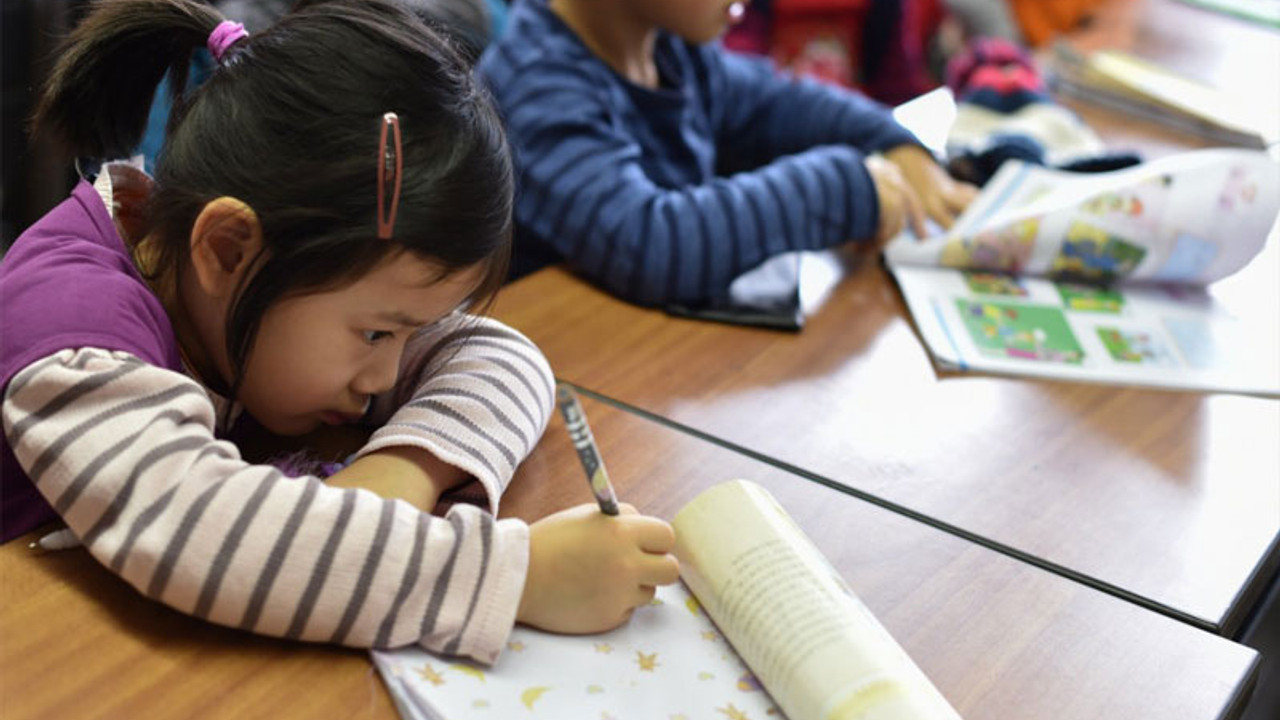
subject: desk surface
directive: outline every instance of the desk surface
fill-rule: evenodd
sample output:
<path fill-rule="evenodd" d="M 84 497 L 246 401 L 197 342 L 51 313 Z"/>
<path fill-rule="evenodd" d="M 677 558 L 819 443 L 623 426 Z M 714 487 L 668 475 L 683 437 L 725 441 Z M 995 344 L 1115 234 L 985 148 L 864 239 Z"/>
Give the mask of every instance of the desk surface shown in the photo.
<path fill-rule="evenodd" d="M 799 335 L 672 318 L 611 299 L 560 269 L 545 270 L 505 288 L 494 314 L 525 332 L 546 352 L 559 377 L 790 468 L 932 520 L 941 526 L 1207 628 L 1230 634 L 1237 628 L 1278 561 L 1280 521 L 1280 400 L 936 373 L 887 272 L 864 260 Z M 1239 70 L 1258 92 L 1280 93 L 1280 45 L 1274 32 L 1172 1 L 1108 4 L 1104 16 L 1076 38 L 1080 47 L 1118 47 L 1168 64 L 1197 78 L 1240 88 Z M 1196 137 L 1076 105 L 1113 147 L 1137 147 L 1151 158 L 1204 145 Z M 1215 285 L 1215 292 L 1261 292 L 1262 301 L 1279 307 L 1280 253 L 1274 235 L 1267 252 L 1245 271 Z"/>
<path fill-rule="evenodd" d="M 1206 720 L 1233 716 L 1252 684 L 1258 656 L 1253 650 L 990 551 L 940 531 L 656 423 L 585 398 L 584 405 L 621 497 L 665 518 L 701 490 L 720 480 L 744 476 L 765 485 L 797 520 L 832 563 L 964 717 L 970 719 L 1123 720 L 1135 717 Z M 382 686 L 361 652 L 271 640 L 202 623 L 144 600 L 80 550 L 34 556 L 18 541 L 0 548 L 0 715 L 7 720 L 55 717 L 239 718 L 296 717 L 391 718 L 396 715 Z M 522 468 L 505 503 L 505 513 L 531 518 L 590 499 L 587 483 L 558 417 Z"/>
<path fill-rule="evenodd" d="M 802 333 L 792 334 L 677 319 L 615 301 L 559 269 L 546 270 L 510 286 L 498 303 L 495 314 L 528 334 L 546 353 L 559 377 L 808 474 L 931 518 L 954 532 L 974 535 L 1171 609 L 1207 627 L 1230 631 L 1250 605 L 1274 553 L 1273 543 L 1280 528 L 1280 442 L 1280 401 L 1240 396 L 1195 394 L 1016 379 L 935 374 L 890 278 L 876 265 L 856 269 Z"/>

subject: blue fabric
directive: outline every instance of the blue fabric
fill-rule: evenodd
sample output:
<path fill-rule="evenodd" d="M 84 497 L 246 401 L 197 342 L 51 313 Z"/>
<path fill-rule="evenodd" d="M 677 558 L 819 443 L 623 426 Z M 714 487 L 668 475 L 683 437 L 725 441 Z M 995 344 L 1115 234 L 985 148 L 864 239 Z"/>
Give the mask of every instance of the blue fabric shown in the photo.
<path fill-rule="evenodd" d="M 503 0 L 487 0 L 487 4 L 491 21 L 491 37 L 496 38 L 500 37 L 505 26 L 508 12 L 507 3 Z"/>
<path fill-rule="evenodd" d="M 654 52 L 663 87 L 653 91 L 628 82 L 599 60 L 542 0 L 526 0 L 513 5 L 504 35 L 487 50 L 479 64 L 505 116 L 518 170 L 516 273 L 565 258 L 582 274 L 621 297 L 644 305 L 695 304 L 724 295 L 732 279 L 774 255 L 793 250 L 819 249 L 872 235 L 878 223 L 878 205 L 873 184 L 864 164 L 864 154 L 918 141 L 880 104 L 847 91 L 781 74 L 767 60 L 733 54 L 716 44 L 694 46 L 662 33 Z"/>
<path fill-rule="evenodd" d="M 138 147 L 134 152 L 144 156 L 146 173 L 153 175 L 155 171 L 155 162 L 163 146 L 172 103 L 169 77 L 166 75 L 159 83 L 150 108 L 146 129 Z M 193 53 L 188 73 L 186 92 L 191 92 L 208 78 L 212 71 L 212 58 L 206 50 L 200 49 Z"/>

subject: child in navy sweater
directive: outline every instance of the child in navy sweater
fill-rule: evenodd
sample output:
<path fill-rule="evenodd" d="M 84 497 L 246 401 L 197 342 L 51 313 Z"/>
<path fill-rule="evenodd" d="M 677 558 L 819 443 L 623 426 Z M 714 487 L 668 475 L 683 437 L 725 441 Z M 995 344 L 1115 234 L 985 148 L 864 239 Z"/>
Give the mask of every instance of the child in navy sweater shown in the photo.
<path fill-rule="evenodd" d="M 616 295 L 644 305 L 697 305 L 723 297 L 734 278 L 785 251 L 823 249 L 854 240 L 884 241 L 909 226 L 922 236 L 926 216 L 947 227 L 977 192 L 972 186 L 953 181 L 885 107 L 855 93 L 778 73 L 766 60 L 732 54 L 713 42 L 743 10 L 743 3 L 724 0 L 524 0 L 513 7 L 505 35 L 487 50 L 479 65 L 503 111 L 518 168 L 516 275 L 561 260 Z"/>

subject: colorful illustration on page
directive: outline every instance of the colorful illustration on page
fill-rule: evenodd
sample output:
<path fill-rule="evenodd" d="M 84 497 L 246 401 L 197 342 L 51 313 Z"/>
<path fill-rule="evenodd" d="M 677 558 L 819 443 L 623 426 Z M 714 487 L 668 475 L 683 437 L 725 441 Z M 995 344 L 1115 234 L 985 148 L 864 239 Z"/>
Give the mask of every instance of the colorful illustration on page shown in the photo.
<path fill-rule="evenodd" d="M 1160 340 L 1153 333 L 1143 330 L 1127 330 L 1111 327 L 1098 327 L 1096 330 L 1099 338 L 1106 348 L 1112 359 L 1120 363 L 1166 366 L 1177 365 L 1175 360 Z"/>
<path fill-rule="evenodd" d="M 1106 282 L 1131 274 L 1147 253 L 1146 249 L 1111 234 L 1101 228 L 1076 220 L 1071 225 L 1057 257 L 1053 261 L 1051 271 L 1053 275 L 1089 282 Z"/>
<path fill-rule="evenodd" d="M 1219 256 L 1220 249 L 1218 245 L 1201 237 L 1184 232 L 1178 232 L 1175 236 L 1169 255 L 1153 276 L 1155 280 L 1175 282 L 1191 282 L 1202 276 Z"/>
<path fill-rule="evenodd" d="M 1258 185 L 1249 169 L 1239 166 L 1234 166 L 1230 171 L 1218 198 L 1218 207 L 1225 212 L 1233 212 L 1245 209 L 1255 203 L 1258 195 Z"/>
<path fill-rule="evenodd" d="M 1113 314 L 1118 314 L 1124 309 L 1124 298 L 1122 294 L 1116 291 L 1094 286 L 1067 282 L 1060 282 L 1054 284 L 1066 309 L 1074 311 Z"/>
<path fill-rule="evenodd" d="M 1173 188 L 1174 176 L 1163 174 L 1145 180 L 1134 186 L 1102 193 L 1091 198 L 1080 205 L 1081 213 L 1090 216 L 1092 222 L 1103 225 L 1123 234 L 1135 236 L 1157 233 L 1165 213 L 1164 208 Z"/>
<path fill-rule="evenodd" d="M 978 302 L 956 299 L 957 309 L 974 343 L 981 353 L 988 356 L 1067 364 L 1080 364 L 1084 357 L 1084 352 L 1059 308 L 1045 306 L 1008 304 L 992 302 Z"/>
<path fill-rule="evenodd" d="M 1022 281 L 1016 276 L 1007 274 L 976 271 L 965 271 L 963 277 L 970 292 L 976 294 L 1025 297 L 1029 294 Z"/>
<path fill-rule="evenodd" d="M 963 236 L 952 238 L 941 250 L 939 261 L 942 266 L 977 269 L 1016 274 L 1024 269 L 1031 255 L 1040 222 L 1039 218 L 1030 218 L 1006 226 L 980 231 L 972 237 Z"/>

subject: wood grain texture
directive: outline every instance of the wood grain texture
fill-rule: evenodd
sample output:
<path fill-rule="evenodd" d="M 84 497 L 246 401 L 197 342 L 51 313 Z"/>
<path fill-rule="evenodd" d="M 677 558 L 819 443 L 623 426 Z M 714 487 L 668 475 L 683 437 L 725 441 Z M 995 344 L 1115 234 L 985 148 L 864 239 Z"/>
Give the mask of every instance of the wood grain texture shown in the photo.
<path fill-rule="evenodd" d="M 831 299 L 799 335 L 676 319 L 612 299 L 561 269 L 543 271 L 505 288 L 494 314 L 525 332 L 547 353 L 559 377 L 788 465 L 872 495 L 1135 596 L 1188 620 L 1229 634 L 1235 630 L 1276 568 L 1280 505 L 1280 401 L 1252 397 L 1164 391 L 940 372 L 933 369 L 892 280 L 874 260 L 860 259 Z M 1280 47 L 1274 32 L 1168 0 L 1106 3 L 1096 21 L 1069 39 L 1082 48 L 1118 47 L 1227 88 L 1280 95 Z M 1137 148 L 1149 159 L 1205 145 L 1196 137 L 1084 106 L 1076 106 L 1115 149 Z M 1214 285 L 1214 294 L 1249 298 L 1265 307 L 1280 307 L 1280 241 L 1273 232 L 1267 251 L 1243 272 Z"/>
<path fill-rule="evenodd" d="M 966 720 L 1149 718 L 1230 717 L 1241 687 L 1249 684 L 1252 650 L 1014 560 L 766 464 L 584 397 L 583 404 L 620 499 L 668 520 L 687 501 L 714 483 L 733 478 L 748 478 L 767 487 Z M 508 511 L 530 519 L 576 504 L 590 502 L 592 498 L 559 416 L 522 470 L 507 498 Z"/>
<path fill-rule="evenodd" d="M 767 487 L 967 720 L 1127 720 L 1138 717 L 1191 720 L 1232 717 L 1251 689 L 1258 657 L 1253 650 L 1038 569 L 787 472 L 585 397 L 583 404 L 620 497 L 643 510 L 669 519 L 681 505 L 714 483 L 739 476 Z M 0 717 L 10 720 L 143 717 L 156 720 L 200 718 L 395 718 L 395 709 L 361 651 L 272 640 L 198 621 L 146 600 L 100 566 L 83 549 L 40 555 L 28 553 L 25 537 L 0 548 Z M 534 519 L 593 498 L 561 420 L 557 417 L 504 498 L 503 515 Z"/>
<path fill-rule="evenodd" d="M 1137 717 L 1200 720 L 1229 717 L 1250 690 L 1258 656 L 1254 651 L 1038 569 L 778 469 L 584 397 L 584 406 L 621 498 L 666 519 L 703 488 L 732 477 L 750 478 L 769 489 L 963 716 L 969 720 L 1126 720 Z M 145 600 L 79 550 L 35 556 L 26 551 L 25 539 L 0 547 L 0 717 L 10 720 L 45 718 L 395 718 L 395 709 L 360 651 L 271 640 L 201 622 Z M 558 416 L 504 499 L 504 514 L 532 519 L 591 499 L 586 480 Z"/>
<path fill-rule="evenodd" d="M 508 287 L 494 312 L 542 346 L 559 377 L 809 473 L 837 482 L 1127 591 L 1227 633 L 1235 628 L 1276 561 L 1273 543 L 1280 528 L 1280 400 L 936 373 L 912 328 L 892 280 L 874 263 L 856 269 L 803 332 L 791 334 L 676 319 L 612 299 L 561 269 L 549 269 Z"/>

